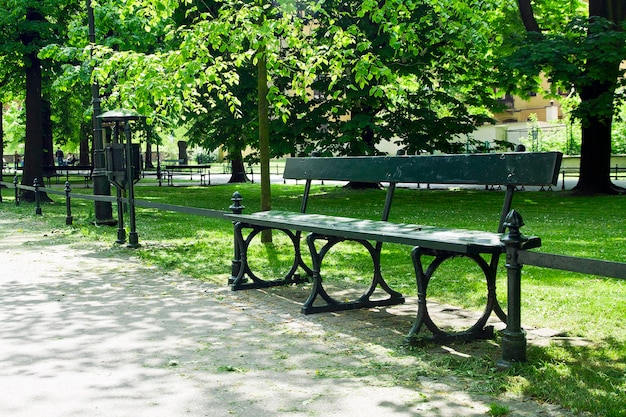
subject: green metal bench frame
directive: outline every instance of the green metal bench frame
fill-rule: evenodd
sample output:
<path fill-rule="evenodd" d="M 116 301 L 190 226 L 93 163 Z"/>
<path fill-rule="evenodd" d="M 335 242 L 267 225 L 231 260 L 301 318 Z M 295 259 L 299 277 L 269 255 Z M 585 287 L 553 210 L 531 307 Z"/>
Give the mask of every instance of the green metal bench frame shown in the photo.
<path fill-rule="evenodd" d="M 500 255 L 508 250 L 503 236 L 506 221 L 516 229 L 524 223 L 511 209 L 514 192 L 526 186 L 556 186 L 562 154 L 555 152 L 520 153 L 371 157 L 287 158 L 284 174 L 284 179 L 305 180 L 304 191 L 300 213 L 273 210 L 251 214 L 242 214 L 241 196 L 238 192 L 233 196 L 232 215 L 227 215 L 234 223 L 235 252 L 230 283 L 232 290 L 268 287 L 302 282 L 297 269 L 302 268 L 313 280 L 312 292 L 302 308 L 304 314 L 399 304 L 405 301 L 403 296 L 389 287 L 382 276 L 380 268 L 380 253 L 384 242 L 398 243 L 413 246 L 412 256 L 418 289 L 418 310 L 416 319 L 406 341 L 415 342 L 422 326 L 426 326 L 437 340 L 465 340 L 491 337 L 494 329 L 485 325 L 491 314 L 495 313 L 506 324 L 507 316 L 499 305 L 496 295 L 496 272 Z M 396 185 L 409 183 L 428 184 L 507 186 L 496 232 L 438 228 L 427 226 L 388 222 Z M 476 262 L 483 272 L 487 283 L 487 304 L 480 319 L 465 332 L 448 333 L 440 329 L 428 314 L 426 295 L 429 282 L 439 265 L 453 257 L 466 257 Z M 312 182 L 325 180 L 363 182 L 388 184 L 386 198 L 380 221 L 345 218 L 306 213 Z M 374 265 L 373 279 L 367 291 L 356 300 L 339 301 L 330 296 L 324 288 L 321 271 L 323 259 L 333 246 L 344 241 L 360 242 L 370 252 Z M 293 242 L 294 258 L 292 267 L 284 277 L 271 281 L 261 279 L 251 271 L 247 259 L 247 250 L 253 238 L 266 229 L 283 230 Z M 300 245 L 302 232 L 310 232 L 306 238 L 313 265 L 309 268 L 302 259 Z M 539 237 L 521 238 L 516 249 L 532 249 L 542 245 Z M 371 296 L 378 287 L 388 294 L 387 298 L 372 300 Z M 423 256 L 434 257 L 425 269 Z M 320 240 L 326 241 L 318 250 L 315 243 Z M 486 255 L 491 258 L 487 262 L 481 255 Z M 245 229 L 251 230 L 244 238 Z M 322 305 L 314 304 L 321 299 Z"/>

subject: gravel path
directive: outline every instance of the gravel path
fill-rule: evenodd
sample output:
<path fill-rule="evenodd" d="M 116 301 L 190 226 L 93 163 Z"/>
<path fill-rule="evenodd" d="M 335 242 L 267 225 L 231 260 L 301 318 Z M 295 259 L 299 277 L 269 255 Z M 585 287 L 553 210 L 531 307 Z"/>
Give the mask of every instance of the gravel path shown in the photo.
<path fill-rule="evenodd" d="M 134 258 L 130 250 L 93 243 L 64 230 L 51 230 L 37 219 L 11 220 L 0 210 L 0 417 L 102 416 L 170 416 L 376 416 L 485 416 L 492 402 L 509 407 L 511 416 L 568 416 L 563 410 L 518 398 L 490 398 L 473 395 L 467 381 L 451 377 L 437 380 L 424 376 L 424 364 L 411 355 L 397 355 L 376 341 L 380 338 L 400 338 L 411 319 L 411 305 L 388 310 L 302 316 L 293 297 L 281 297 L 281 291 L 230 292 L 227 287 L 206 283 L 146 266 Z"/>

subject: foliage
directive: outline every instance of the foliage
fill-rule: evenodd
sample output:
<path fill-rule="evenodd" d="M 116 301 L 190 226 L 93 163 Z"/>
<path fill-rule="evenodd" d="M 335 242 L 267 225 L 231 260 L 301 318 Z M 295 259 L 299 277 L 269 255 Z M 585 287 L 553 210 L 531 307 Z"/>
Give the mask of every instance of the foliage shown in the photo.
<path fill-rule="evenodd" d="M 619 113 L 617 118 L 613 124 L 613 129 L 612 140 L 613 148 L 612 146 L 613 153 L 618 154 L 626 154 L 626 105 L 622 105 L 619 109 Z"/>
<path fill-rule="evenodd" d="M 247 131 L 253 127 L 254 106 L 249 105 L 246 76 L 255 79 L 256 51 L 263 47 L 271 82 L 268 95 L 273 122 L 272 149 L 274 154 L 308 152 L 316 147 L 329 152 L 350 153 L 371 153 L 375 144 L 384 139 L 395 140 L 412 151 L 441 149 L 451 151 L 448 138 L 455 134 L 468 132 L 487 119 L 486 107 L 494 105 L 495 67 L 493 61 L 501 40 L 494 28 L 503 19 L 496 5 L 479 2 L 405 2 L 397 0 L 382 2 L 279 2 L 272 5 L 262 1 L 194 2 L 159 1 L 153 2 L 134 0 L 119 6 L 119 15 L 141 20 L 136 36 L 142 38 L 142 32 L 164 39 L 160 48 L 143 52 L 133 48 L 97 47 L 98 79 L 102 82 L 114 80 L 111 96 L 155 119 L 183 117 L 200 131 L 192 137 L 208 149 L 216 143 L 242 148 L 237 142 L 258 146 Z M 311 101 L 310 86 L 319 92 Z"/>
<path fill-rule="evenodd" d="M 206 152 L 203 150 L 202 150 L 195 152 L 194 157 L 194 158 L 198 164 L 207 164 L 217 162 L 217 159 L 215 155 L 211 153 Z"/>
<path fill-rule="evenodd" d="M 4 145 L 13 152 L 18 151 L 21 143 L 21 148 L 20 155 L 23 151 L 23 143 L 25 135 L 25 131 L 24 127 L 25 123 L 25 116 L 23 106 L 18 105 L 18 102 L 14 101 L 6 104 L 7 106 L 3 114 L 4 136 Z"/>
<path fill-rule="evenodd" d="M 566 155 L 580 155 L 580 137 L 576 133 L 580 131 L 575 128 L 580 125 L 572 126 L 571 122 L 566 118 L 564 122 L 556 122 L 546 126 L 539 126 L 537 115 L 534 113 L 529 116 L 527 127 L 527 138 L 522 138 L 520 142 L 524 145 L 528 151 L 558 151 L 562 152 Z"/>
<path fill-rule="evenodd" d="M 450 138 L 454 135 L 473 131 L 476 125 L 488 120 L 485 108 L 493 106 L 494 68 L 491 62 L 500 42 L 492 28 L 493 19 L 499 14 L 490 2 L 416 2 L 390 1 L 344 2 L 326 1 L 323 10 L 317 11 L 312 32 L 318 50 L 308 68 L 315 72 L 316 79 L 312 86 L 316 91 L 313 102 L 298 113 L 308 130 L 309 143 L 324 152 L 346 154 L 361 154 L 376 153 L 375 145 L 384 140 L 394 141 L 411 152 L 454 151 Z"/>
<path fill-rule="evenodd" d="M 570 91 L 573 87 L 578 93 L 583 86 L 588 86 L 595 82 L 616 83 L 617 91 L 612 89 L 591 100 L 585 100 L 573 109 L 573 115 L 584 122 L 592 116 L 599 116 L 603 118 L 612 118 L 614 110 L 613 102 L 619 104 L 624 98 L 624 91 L 618 87 L 624 87 L 623 69 L 618 71 L 609 70 L 626 57 L 626 32 L 616 29 L 607 19 L 597 18 L 589 21 L 582 17 L 575 17 L 560 32 L 546 34 L 540 37 L 530 34 L 512 57 L 511 63 L 516 75 L 522 80 L 530 82 L 520 86 L 523 91 L 532 91 L 536 89 L 535 79 L 523 75 L 542 72 L 548 75 L 552 96 L 557 97 L 558 91 Z M 597 33 L 591 37 L 589 33 Z"/>

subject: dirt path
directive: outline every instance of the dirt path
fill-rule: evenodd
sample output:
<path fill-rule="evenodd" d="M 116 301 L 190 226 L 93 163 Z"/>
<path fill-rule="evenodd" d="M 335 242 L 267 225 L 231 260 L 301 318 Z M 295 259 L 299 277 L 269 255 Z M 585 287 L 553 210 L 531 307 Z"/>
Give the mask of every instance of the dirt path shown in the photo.
<path fill-rule="evenodd" d="M 63 231 L 55 231 L 33 218 L 13 222 L 0 212 L 0 415 L 14 417 L 51 416 L 153 416 L 360 416 L 485 416 L 492 402 L 509 407 L 511 416 L 566 416 L 565 411 L 516 398 L 490 398 L 474 395 L 465 380 L 452 377 L 438 380 L 429 378 L 424 364 L 412 356 L 395 354 L 376 340 L 387 337 L 401 338 L 401 329 L 407 329 L 401 312 L 395 316 L 394 325 L 387 325 L 391 315 L 384 311 L 302 316 L 292 298 L 280 297 L 280 291 L 265 293 L 261 291 L 231 292 L 224 286 L 216 286 L 146 266 L 132 257 L 132 251 L 91 242 Z M 410 323 L 410 309 L 405 318 Z"/>

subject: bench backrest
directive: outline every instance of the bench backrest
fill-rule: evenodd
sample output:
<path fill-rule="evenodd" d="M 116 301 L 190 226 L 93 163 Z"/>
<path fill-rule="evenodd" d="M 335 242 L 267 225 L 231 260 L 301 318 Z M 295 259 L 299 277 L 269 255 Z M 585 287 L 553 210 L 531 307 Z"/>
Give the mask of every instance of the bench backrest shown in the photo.
<path fill-rule="evenodd" d="M 558 152 L 528 152 L 522 153 L 439 155 L 416 156 L 331 157 L 289 158 L 286 162 L 284 178 L 291 179 L 352 181 L 359 182 L 423 183 L 436 184 L 512 185 L 516 186 L 527 185 L 545 186 L 556 185 L 562 154 Z"/>
<path fill-rule="evenodd" d="M 505 185 L 507 190 L 505 195 L 498 226 L 498 232 L 504 232 L 503 224 L 506 215 L 510 211 L 515 188 L 519 186 L 549 186 L 557 184 L 562 155 L 560 152 L 515 152 L 517 153 L 404 156 L 322 157 L 292 158 L 287 159 L 283 176 L 287 179 L 307 180 L 301 208 L 301 213 L 306 211 L 312 180 L 327 180 L 376 183 L 388 182 L 389 186 L 381 220 L 388 220 L 396 183 L 407 183 L 477 185 Z"/>

